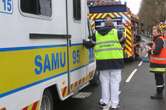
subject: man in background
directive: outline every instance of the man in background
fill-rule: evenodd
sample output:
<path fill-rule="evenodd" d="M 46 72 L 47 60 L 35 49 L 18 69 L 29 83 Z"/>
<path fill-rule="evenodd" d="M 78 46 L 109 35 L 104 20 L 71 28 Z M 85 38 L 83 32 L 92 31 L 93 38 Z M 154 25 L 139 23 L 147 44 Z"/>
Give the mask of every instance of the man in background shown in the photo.
<path fill-rule="evenodd" d="M 153 42 L 151 50 L 149 51 L 150 57 L 150 72 L 154 73 L 154 75 L 156 83 L 156 94 L 152 96 L 151 95 L 151 99 L 163 99 L 163 92 L 165 84 L 164 83 L 164 76 L 163 76 L 166 71 L 166 28 L 164 29 L 162 29 L 158 26 L 154 26 L 153 29 L 152 33 L 153 35 Z"/>

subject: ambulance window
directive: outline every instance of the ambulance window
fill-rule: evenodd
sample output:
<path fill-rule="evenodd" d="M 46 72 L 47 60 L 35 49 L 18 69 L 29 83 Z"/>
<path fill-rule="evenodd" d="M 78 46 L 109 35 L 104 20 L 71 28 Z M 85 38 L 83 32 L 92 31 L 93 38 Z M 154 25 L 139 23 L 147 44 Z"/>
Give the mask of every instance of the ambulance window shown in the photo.
<path fill-rule="evenodd" d="M 73 16 L 75 20 L 81 20 L 81 0 L 73 0 Z"/>
<path fill-rule="evenodd" d="M 21 10 L 26 13 L 38 15 L 46 16 L 51 17 L 52 13 L 52 7 L 51 0 L 20 0 Z"/>

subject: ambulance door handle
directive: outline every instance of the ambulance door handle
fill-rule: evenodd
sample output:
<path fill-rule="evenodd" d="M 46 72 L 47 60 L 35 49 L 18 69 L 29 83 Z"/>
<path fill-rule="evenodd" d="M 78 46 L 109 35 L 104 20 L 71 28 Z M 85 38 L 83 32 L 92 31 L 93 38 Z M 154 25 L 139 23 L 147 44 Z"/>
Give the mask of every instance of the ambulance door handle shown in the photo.
<path fill-rule="evenodd" d="M 30 33 L 29 36 L 30 39 L 70 39 L 71 37 L 71 35 L 67 35 L 63 34 L 65 35 L 61 34 L 46 34 L 34 33 Z"/>

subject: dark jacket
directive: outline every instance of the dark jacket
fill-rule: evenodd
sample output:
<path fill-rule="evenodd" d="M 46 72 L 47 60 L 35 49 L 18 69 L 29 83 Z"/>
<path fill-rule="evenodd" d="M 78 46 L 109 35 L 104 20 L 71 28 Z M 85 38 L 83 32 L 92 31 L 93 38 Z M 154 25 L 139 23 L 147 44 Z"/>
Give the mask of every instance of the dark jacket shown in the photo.
<path fill-rule="evenodd" d="M 164 43 L 162 39 L 158 37 L 159 38 L 155 39 L 154 44 L 155 42 L 155 49 L 151 50 L 150 53 L 151 54 L 155 55 L 159 55 L 163 47 Z M 166 67 L 166 65 L 160 64 L 150 63 L 150 67 L 152 68 L 156 68 L 157 67 L 162 68 Z"/>
<path fill-rule="evenodd" d="M 124 63 L 123 59 L 112 59 L 108 60 L 96 60 L 96 62 L 97 70 L 101 70 L 116 69 L 122 69 L 124 67 Z M 87 48 L 91 48 L 95 46 L 96 38 L 94 34 L 92 37 L 92 40 L 87 42 L 85 41 L 84 40 L 84 44 Z M 113 29 L 108 28 L 106 29 L 102 29 L 98 30 L 99 34 L 103 35 L 104 38 L 104 35 L 108 34 L 108 32 L 109 32 Z M 122 39 L 122 44 L 124 41 L 123 40 L 125 39 Z M 118 37 L 119 35 L 121 33 L 118 33 Z M 120 37 L 119 39 L 121 39 Z"/>

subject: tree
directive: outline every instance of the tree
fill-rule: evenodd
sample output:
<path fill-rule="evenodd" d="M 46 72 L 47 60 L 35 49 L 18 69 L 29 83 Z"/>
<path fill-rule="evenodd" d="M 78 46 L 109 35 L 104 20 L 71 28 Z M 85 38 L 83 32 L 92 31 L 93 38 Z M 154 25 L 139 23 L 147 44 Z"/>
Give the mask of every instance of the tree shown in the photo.
<path fill-rule="evenodd" d="M 139 11 L 139 16 L 145 27 L 144 26 L 145 30 L 146 30 L 150 32 L 151 32 L 151 30 L 152 26 L 157 24 L 161 21 L 165 21 L 166 19 L 166 12 L 165 14 L 166 8 L 166 0 L 143 0 L 141 6 L 140 13 Z"/>

